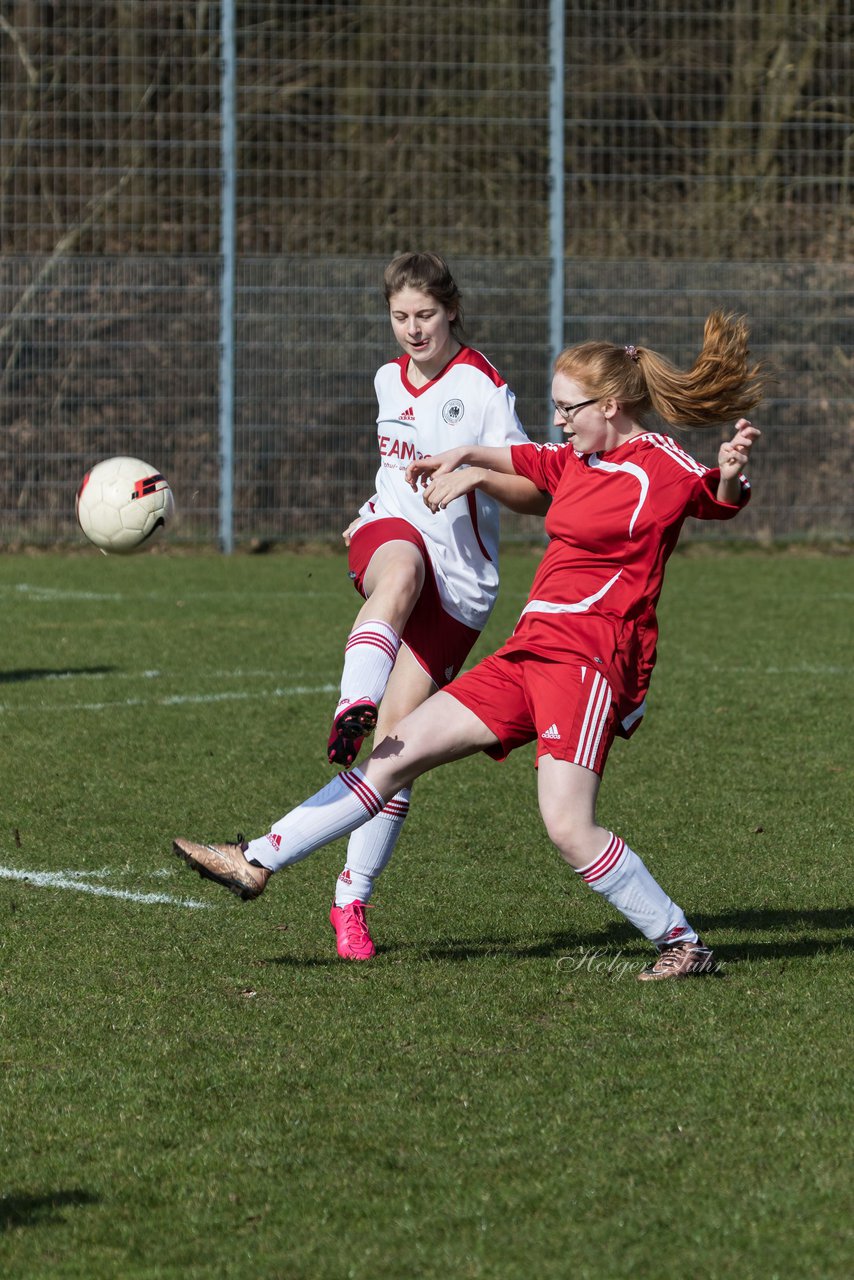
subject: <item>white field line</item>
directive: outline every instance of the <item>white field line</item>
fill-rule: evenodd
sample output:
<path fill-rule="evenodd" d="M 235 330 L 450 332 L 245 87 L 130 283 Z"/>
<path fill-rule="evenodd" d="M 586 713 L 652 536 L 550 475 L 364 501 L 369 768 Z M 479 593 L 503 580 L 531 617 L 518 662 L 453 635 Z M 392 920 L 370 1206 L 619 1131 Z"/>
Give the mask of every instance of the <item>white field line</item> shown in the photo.
<path fill-rule="evenodd" d="M 95 873 L 65 872 L 40 872 L 23 870 L 0 865 L 0 879 L 14 880 L 28 883 L 36 886 L 71 890 L 98 896 L 109 897 L 140 903 L 175 905 L 190 909 L 207 909 L 211 904 L 187 898 L 178 898 L 168 894 L 158 893 L 142 893 L 126 890 L 114 889 L 101 885 L 83 882 L 80 876 Z"/>
<path fill-rule="evenodd" d="M 851 674 L 854 668 L 849 665 L 815 664 L 806 662 L 792 665 L 774 665 L 759 667 L 715 664 L 710 666 L 710 670 L 719 673 L 745 674 L 755 676 L 801 675 L 813 675 L 824 676 L 841 675 L 846 676 Z"/>
<path fill-rule="evenodd" d="M 0 596 L 14 593 L 25 596 L 34 603 L 44 603 L 56 601 L 105 602 L 124 602 L 127 598 L 122 592 L 98 592 L 56 588 L 22 582 L 13 584 L 0 584 Z M 277 599 L 281 598 L 324 599 L 334 598 L 340 594 L 337 589 L 326 590 L 290 589 L 244 592 L 229 590 L 228 595 L 230 600 L 242 596 L 255 599 L 264 598 Z M 220 599 L 224 593 L 216 591 L 191 591 L 185 592 L 174 592 L 158 591 L 132 594 L 132 599 L 167 600 L 179 605 L 191 600 Z"/>
<path fill-rule="evenodd" d="M 233 701 L 259 700 L 328 694 L 338 691 L 338 685 L 326 684 L 318 686 L 293 686 L 253 692 L 243 691 L 223 691 L 218 693 L 204 694 L 171 695 L 152 698 L 129 698 L 121 700 L 70 704 L 39 703 L 33 706 L 0 704 L 0 714 L 47 713 L 52 715 L 64 712 L 98 712 L 115 709 L 145 707 L 169 707 L 211 704 Z"/>
<path fill-rule="evenodd" d="M 185 673 L 151 669 L 139 671 L 69 669 L 65 671 L 46 671 L 33 677 L 23 676 L 17 681 L 13 671 L 11 683 L 25 683 L 35 679 L 40 683 L 79 681 L 132 680 L 162 680 L 172 678 L 185 678 Z M 201 678 L 207 680 L 251 679 L 276 679 L 282 675 L 282 670 L 248 669 L 239 668 L 230 670 L 206 671 L 196 673 Z"/>
<path fill-rule="evenodd" d="M 38 602 L 54 601 L 58 600 L 67 601 L 74 600 L 87 601 L 121 601 L 122 597 L 120 593 L 88 592 L 45 587 L 24 583 L 19 583 L 0 588 L 4 595 L 10 591 L 26 595 Z"/>
<path fill-rule="evenodd" d="M 792 666 L 770 666 L 763 669 L 762 674 L 773 675 L 805 674 L 810 675 L 850 675 L 854 670 L 851 666 L 803 663 Z"/>
<path fill-rule="evenodd" d="M 708 671 L 715 674 L 735 674 L 756 677 L 788 675 L 848 676 L 854 673 L 854 665 L 849 663 L 843 664 L 804 662 L 775 663 L 766 665 L 752 664 L 720 663 L 717 659 L 712 660 L 707 656 L 693 654 L 691 658 L 692 667 L 700 664 Z"/>

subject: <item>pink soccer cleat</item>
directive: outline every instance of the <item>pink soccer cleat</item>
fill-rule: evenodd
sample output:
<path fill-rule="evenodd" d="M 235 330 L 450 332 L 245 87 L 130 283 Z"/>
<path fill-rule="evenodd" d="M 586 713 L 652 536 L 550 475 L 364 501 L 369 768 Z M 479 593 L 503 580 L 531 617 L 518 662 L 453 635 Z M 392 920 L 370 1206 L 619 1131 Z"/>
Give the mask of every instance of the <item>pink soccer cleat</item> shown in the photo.
<path fill-rule="evenodd" d="M 366 919 L 366 904 L 357 900 L 343 907 L 333 906 L 330 912 L 330 922 L 336 934 L 338 956 L 344 959 L 361 961 L 371 959 L 375 954 L 375 947 L 368 929 Z"/>
<path fill-rule="evenodd" d="M 374 730 L 377 722 L 378 712 L 376 703 L 369 699 L 362 699 L 350 703 L 336 714 L 328 742 L 327 752 L 329 763 L 347 767 L 353 764 L 365 738 Z"/>

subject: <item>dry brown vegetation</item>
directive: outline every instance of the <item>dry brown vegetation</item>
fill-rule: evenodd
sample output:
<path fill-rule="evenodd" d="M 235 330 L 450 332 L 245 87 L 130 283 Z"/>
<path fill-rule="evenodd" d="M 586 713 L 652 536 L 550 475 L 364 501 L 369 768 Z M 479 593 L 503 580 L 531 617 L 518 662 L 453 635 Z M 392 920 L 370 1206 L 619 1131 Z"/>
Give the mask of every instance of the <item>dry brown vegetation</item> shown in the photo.
<path fill-rule="evenodd" d="M 251 0 L 237 4 L 237 247 L 240 263 L 237 435 L 239 505 L 247 537 L 261 524 L 274 537 L 333 532 L 370 482 L 371 371 L 389 349 L 375 290 L 378 263 L 406 244 L 438 247 L 452 259 L 474 304 L 473 336 L 511 379 L 534 431 L 547 375 L 546 332 L 549 36 L 547 0 L 480 3 L 291 3 Z M 69 485 L 81 466 L 106 451 L 156 448 L 162 469 L 194 476 L 186 533 L 210 536 L 216 513 L 218 252 L 220 245 L 220 5 L 132 0 L 103 3 L 1 0 L 0 16 L 0 412 L 5 429 L 0 500 L 8 533 L 39 538 L 65 528 Z M 769 263 L 744 307 L 759 319 L 762 351 L 782 364 L 777 420 L 788 430 L 820 429 L 824 456 L 809 467 L 810 498 L 787 528 L 815 528 L 818 507 L 837 531 L 851 505 L 837 458 L 850 455 L 850 341 L 844 342 L 844 285 L 837 287 L 833 264 L 851 272 L 851 161 L 854 131 L 850 90 L 854 20 L 848 0 L 776 0 L 772 3 L 575 3 L 566 4 L 565 160 L 568 339 L 615 324 L 629 264 L 647 264 L 660 293 L 676 295 L 689 264 Z M 639 300 L 632 338 L 693 343 L 697 316 L 692 310 L 678 333 L 660 335 L 681 308 L 653 298 Z M 803 297 L 796 314 L 766 301 L 782 292 Z M 782 453 L 804 472 L 793 433 Z M 602 288 L 584 285 L 584 263 L 591 263 Z M 333 320 L 347 318 L 347 349 Z"/>

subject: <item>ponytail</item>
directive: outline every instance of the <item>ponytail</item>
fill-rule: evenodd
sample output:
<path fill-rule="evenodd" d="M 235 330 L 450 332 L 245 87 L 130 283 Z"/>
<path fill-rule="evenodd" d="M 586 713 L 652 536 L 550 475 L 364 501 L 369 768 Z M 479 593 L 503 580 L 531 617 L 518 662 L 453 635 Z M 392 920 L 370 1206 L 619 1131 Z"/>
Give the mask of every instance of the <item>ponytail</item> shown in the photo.
<path fill-rule="evenodd" d="M 702 348 L 690 370 L 682 371 L 653 349 L 593 341 L 568 348 L 557 357 L 554 371 L 570 377 L 595 399 L 615 398 L 627 414 L 642 422 L 645 415 L 652 410 L 669 425 L 710 426 L 743 416 L 763 398 L 766 376 L 763 366 L 749 363 L 748 330 L 745 318 L 717 311 L 710 314 L 705 324 Z"/>

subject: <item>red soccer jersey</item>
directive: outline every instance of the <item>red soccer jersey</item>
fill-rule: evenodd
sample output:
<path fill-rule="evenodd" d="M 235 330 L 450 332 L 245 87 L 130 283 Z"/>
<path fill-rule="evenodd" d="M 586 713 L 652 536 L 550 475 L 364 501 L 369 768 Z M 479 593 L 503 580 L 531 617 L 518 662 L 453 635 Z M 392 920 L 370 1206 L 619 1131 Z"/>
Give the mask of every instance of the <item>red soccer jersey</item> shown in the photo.
<path fill-rule="evenodd" d="M 512 445 L 513 469 L 554 497 L 544 525 L 551 540 L 534 578 L 527 605 L 501 653 L 535 654 L 553 658 L 576 657 L 594 664 L 609 682 L 625 736 L 629 735 L 642 717 L 655 658 L 658 631 L 656 613 L 665 567 L 687 515 L 705 519 L 731 519 L 749 499 L 749 482 L 741 476 L 741 499 L 737 505 L 721 504 L 716 497 L 720 471 L 702 466 L 668 435 L 646 432 L 603 454 L 580 455 L 571 445 Z"/>

